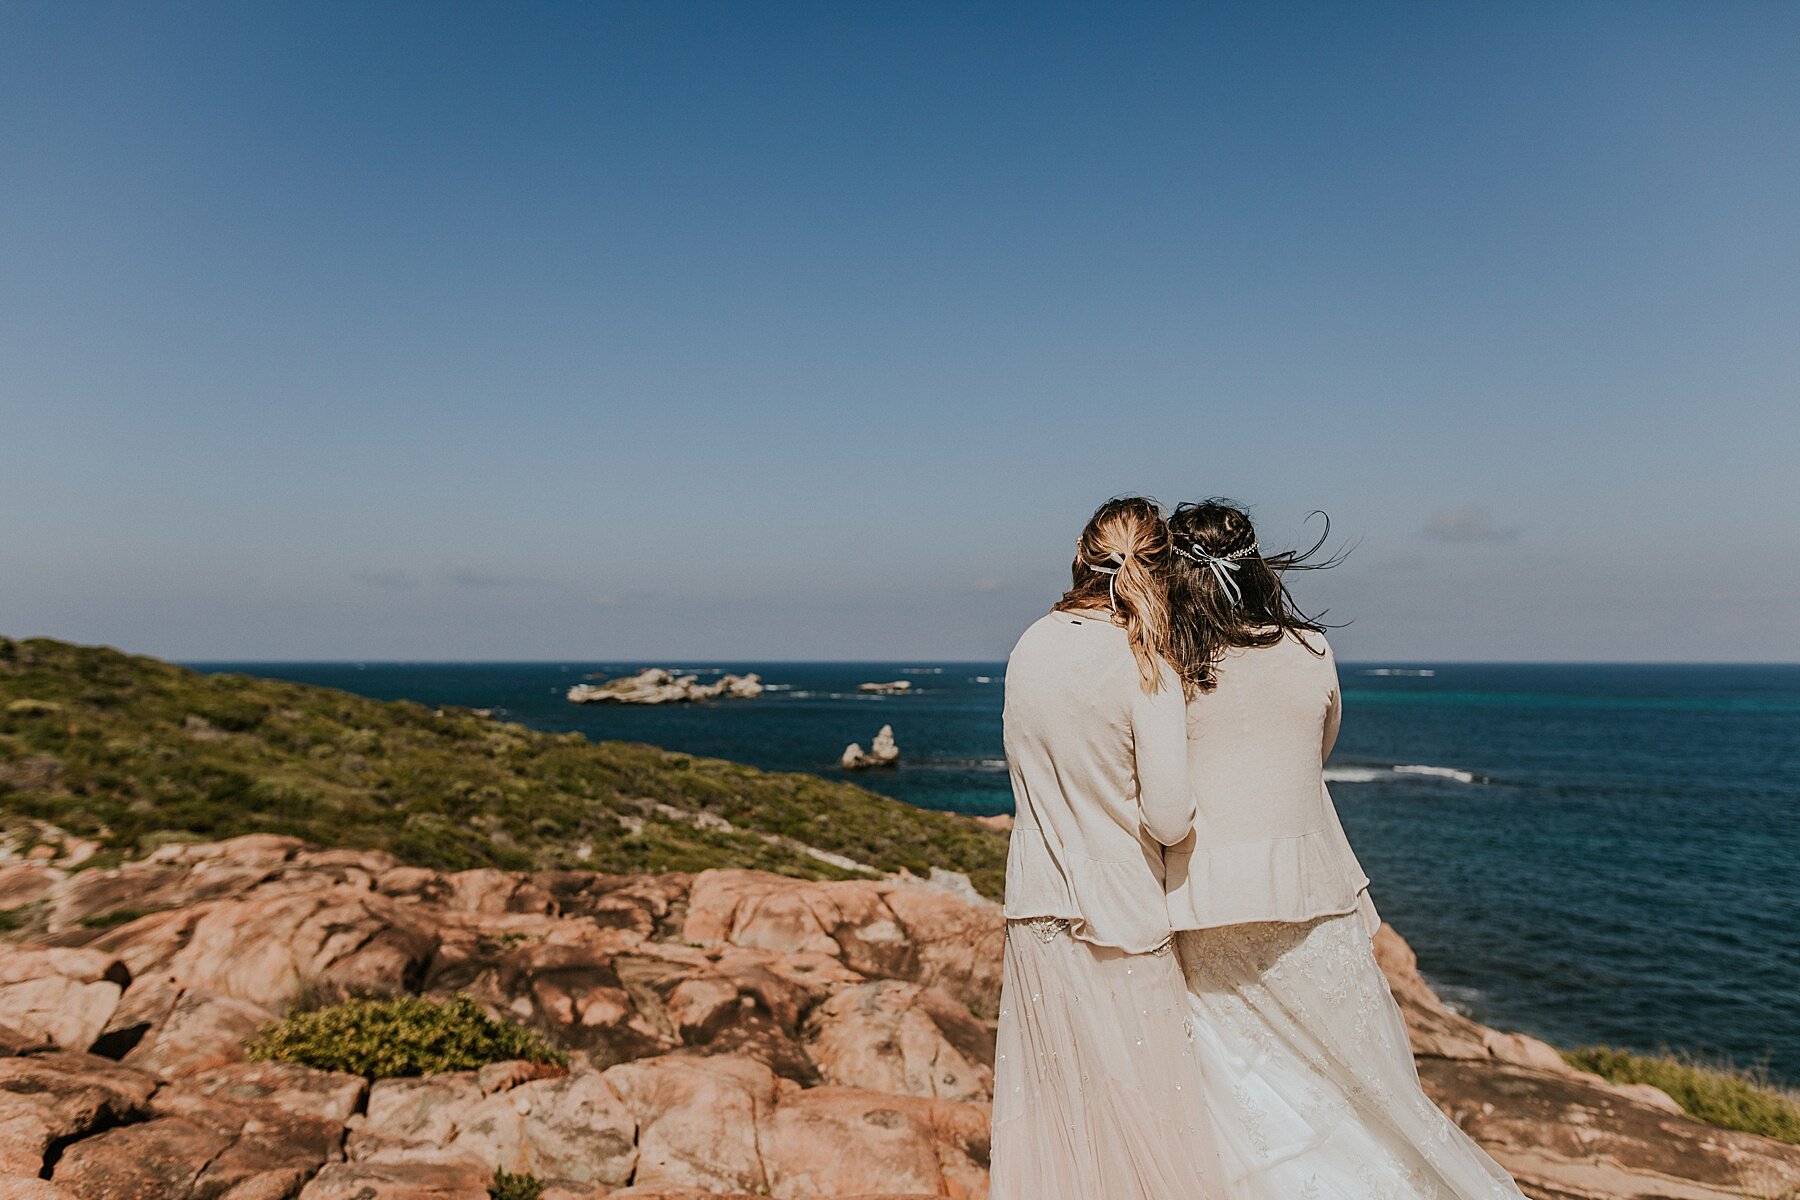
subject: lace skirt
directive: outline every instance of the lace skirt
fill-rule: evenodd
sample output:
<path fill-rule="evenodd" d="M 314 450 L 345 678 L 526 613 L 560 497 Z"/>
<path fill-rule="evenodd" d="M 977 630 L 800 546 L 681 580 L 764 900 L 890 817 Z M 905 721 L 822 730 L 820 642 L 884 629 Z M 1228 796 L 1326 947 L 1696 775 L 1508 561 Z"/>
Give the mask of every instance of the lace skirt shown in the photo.
<path fill-rule="evenodd" d="M 1186 1031 L 1182 976 L 1169 949 L 1137 955 L 1075 939 L 1062 919 L 1039 918 L 1007 922 L 996 1055 L 990 1200 L 1220 1200 L 1220 1165 L 1212 1150 L 1192 1044 Z"/>
<path fill-rule="evenodd" d="M 1523 1200 L 1510 1177 L 1431 1102 L 1420 1086 L 1401 1014 L 1376 961 L 1360 915 L 1353 913 L 1301 923 L 1255 923 L 1179 933 L 1175 942 L 1187 992 L 1200 1079 L 1223 1165 L 1221 1195 L 1230 1200 Z"/>

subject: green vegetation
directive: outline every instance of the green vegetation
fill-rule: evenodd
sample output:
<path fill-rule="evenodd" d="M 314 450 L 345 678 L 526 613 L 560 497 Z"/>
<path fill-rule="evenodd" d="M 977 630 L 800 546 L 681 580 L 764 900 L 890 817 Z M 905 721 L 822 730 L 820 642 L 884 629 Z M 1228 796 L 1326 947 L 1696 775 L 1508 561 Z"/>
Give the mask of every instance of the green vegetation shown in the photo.
<path fill-rule="evenodd" d="M 526 1173 L 513 1173 L 497 1169 L 488 1191 L 490 1200 L 540 1200 L 546 1185 L 534 1176 Z"/>
<path fill-rule="evenodd" d="M 1606 1046 L 1589 1046 L 1562 1053 L 1570 1065 L 1620 1084 L 1648 1083 L 1666 1092 L 1691 1116 L 1721 1127 L 1761 1135 L 1800 1145 L 1800 1107 L 1774 1088 L 1762 1074 L 1677 1055 L 1643 1056 Z"/>
<path fill-rule="evenodd" d="M 964 872 L 988 896 L 1000 895 L 1006 838 L 959 816 L 922 811 L 851 785 L 804 774 L 774 773 L 632 743 L 592 743 L 578 733 L 546 734 L 461 709 L 369 700 L 331 689 L 234 675 L 206 675 L 150 658 L 47 640 L 0 640 L 0 816 L 32 817 L 103 843 L 111 861 L 175 840 L 277 832 L 323 845 L 389 850 L 410 863 L 434 868 L 579 868 L 606 871 L 691 871 L 723 866 L 759 868 L 807 878 L 853 878 L 861 873 L 811 857 L 796 843 L 841 855 L 881 871 L 947 869 Z"/>
<path fill-rule="evenodd" d="M 542 1063 L 565 1063 L 568 1059 L 538 1033 L 488 1016 L 474 1000 L 460 994 L 442 1003 L 415 996 L 356 998 L 291 1015 L 264 1028 L 247 1046 L 252 1060 L 297 1062 L 323 1070 L 387 1078 L 476 1069 L 488 1063 L 522 1059 Z"/>

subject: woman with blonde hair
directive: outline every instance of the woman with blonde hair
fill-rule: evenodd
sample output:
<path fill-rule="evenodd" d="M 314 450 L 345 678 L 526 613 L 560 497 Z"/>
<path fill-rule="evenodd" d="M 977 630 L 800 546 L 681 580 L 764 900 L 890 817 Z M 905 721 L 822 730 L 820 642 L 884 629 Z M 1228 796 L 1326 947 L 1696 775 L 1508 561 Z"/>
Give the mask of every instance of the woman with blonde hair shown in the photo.
<path fill-rule="evenodd" d="M 1169 537 L 1158 508 L 1143 498 L 1120 498 L 1101 505 L 1078 538 L 1070 591 L 1024 633 L 1008 659 L 1003 738 L 1017 808 L 1007 866 L 1003 984 L 997 1036 L 990 1200 L 1211 1200 L 1219 1166 L 1210 1153 L 1184 1017 L 1182 981 L 1172 951 L 1164 901 L 1164 848 L 1189 838 L 1195 808 L 1187 777 L 1184 697 L 1180 681 L 1167 664 Z"/>
<path fill-rule="evenodd" d="M 1432 1103 L 1420 1086 L 1402 1017 L 1374 957 L 1370 939 L 1380 924 L 1322 776 L 1339 726 L 1341 702 L 1335 662 L 1322 625 L 1296 609 L 1282 575 L 1332 563 L 1308 561 L 1325 539 L 1303 554 L 1262 555 L 1250 517 L 1234 503 L 1215 500 L 1178 507 L 1168 522 L 1172 546 L 1171 653 L 1188 695 L 1188 773 L 1197 800 L 1196 841 L 1170 854 L 1165 884 L 1204 1097 L 1203 1111 L 1222 1161 L 1218 1194 L 1228 1200 L 1523 1200 L 1512 1179 Z"/>

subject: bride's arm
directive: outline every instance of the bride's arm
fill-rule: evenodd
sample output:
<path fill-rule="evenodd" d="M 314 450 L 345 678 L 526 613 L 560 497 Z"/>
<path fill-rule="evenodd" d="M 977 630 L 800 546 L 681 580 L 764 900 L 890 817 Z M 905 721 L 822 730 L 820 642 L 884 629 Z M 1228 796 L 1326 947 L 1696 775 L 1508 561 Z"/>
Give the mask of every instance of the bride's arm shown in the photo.
<path fill-rule="evenodd" d="M 1185 702 L 1181 683 L 1165 670 L 1159 691 L 1149 695 L 1136 687 L 1131 717 L 1142 824 L 1161 845 L 1172 846 L 1187 838 L 1193 827 L 1196 808 L 1189 781 Z"/>

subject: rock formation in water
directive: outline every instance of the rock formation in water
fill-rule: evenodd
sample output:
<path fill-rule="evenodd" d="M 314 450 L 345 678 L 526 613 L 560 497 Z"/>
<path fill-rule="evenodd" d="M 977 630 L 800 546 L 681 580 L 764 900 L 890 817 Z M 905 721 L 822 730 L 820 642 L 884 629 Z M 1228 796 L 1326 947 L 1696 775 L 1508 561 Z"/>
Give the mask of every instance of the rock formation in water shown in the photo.
<path fill-rule="evenodd" d="M 635 675 L 596 684 L 578 684 L 568 689 L 567 698 L 571 703 L 610 703 L 648 705 L 689 702 L 723 698 L 748 699 L 760 696 L 766 690 L 758 674 L 724 674 L 711 683 L 701 684 L 697 674 L 677 675 L 663 668 L 648 668 Z"/>
<path fill-rule="evenodd" d="M 1000 910 L 967 890 L 909 878 L 819 883 L 742 869 L 656 875 L 417 869 L 383 852 L 314 849 L 294 839 L 261 835 L 221 843 L 170 845 L 121 868 L 72 870 L 64 860 L 0 863 L 0 905 L 11 931 L 0 945 L 0 1198 L 19 1200 L 485 1200 L 496 1167 L 548 1182 L 543 1200 L 759 1195 L 784 1200 L 984 1196 L 1002 936 Z M 1800 1148 L 1707 1126 L 1567 1067 L 1549 1046 L 1482 1027 L 1447 1010 L 1419 977 L 1404 941 L 1384 927 L 1377 948 L 1408 1022 L 1426 1089 L 1541 1200 L 1771 1200 L 1800 1190 Z M 571 1053 L 567 1069 L 504 1062 L 473 1071 L 377 1081 L 297 1064 L 247 1062 L 245 1039 L 296 1004 L 347 993 L 468 994 L 491 1012 L 536 1028 Z"/>
<path fill-rule="evenodd" d="M 863 693 L 878 694 L 903 694 L 912 691 L 912 682 L 907 680 L 898 680 L 887 682 L 866 682 L 858 685 L 858 691 Z"/>
<path fill-rule="evenodd" d="M 841 768 L 848 770 L 858 770 L 894 766 L 898 764 L 900 754 L 891 725 L 883 724 L 866 753 L 858 742 L 847 746 L 840 758 Z"/>

